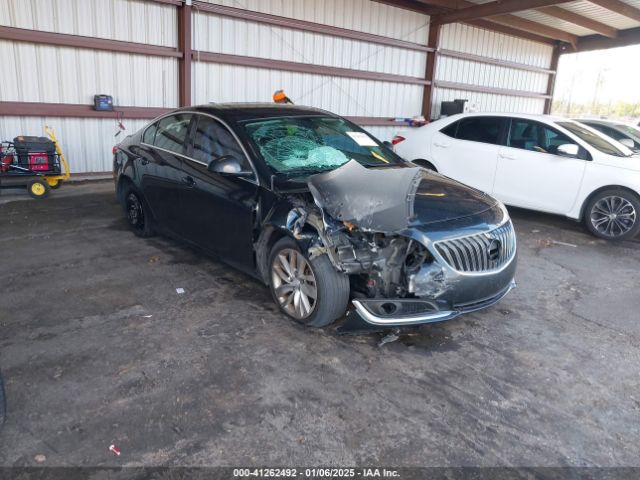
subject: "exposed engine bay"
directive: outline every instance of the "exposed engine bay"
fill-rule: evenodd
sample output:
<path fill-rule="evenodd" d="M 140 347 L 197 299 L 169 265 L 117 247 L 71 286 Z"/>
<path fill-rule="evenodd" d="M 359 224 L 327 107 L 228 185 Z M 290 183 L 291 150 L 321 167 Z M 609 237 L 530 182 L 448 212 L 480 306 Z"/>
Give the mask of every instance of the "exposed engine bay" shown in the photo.
<path fill-rule="evenodd" d="M 421 176 L 421 168 L 394 169 L 382 172 L 364 168 L 353 160 L 342 167 L 327 173 L 313 176 L 307 181 L 315 203 L 311 205 L 304 196 L 293 196 L 289 199 L 295 207 L 288 214 L 286 226 L 298 240 L 308 240 L 308 252 L 311 257 L 326 253 L 337 270 L 350 275 L 353 295 L 368 298 L 405 298 L 415 293 L 415 276 L 424 264 L 432 262 L 433 258 L 424 246 L 412 239 L 397 233 L 408 227 L 414 216 L 413 201 Z M 376 188 L 376 182 L 393 182 L 399 188 L 389 189 L 392 193 L 372 204 L 370 191 Z"/>

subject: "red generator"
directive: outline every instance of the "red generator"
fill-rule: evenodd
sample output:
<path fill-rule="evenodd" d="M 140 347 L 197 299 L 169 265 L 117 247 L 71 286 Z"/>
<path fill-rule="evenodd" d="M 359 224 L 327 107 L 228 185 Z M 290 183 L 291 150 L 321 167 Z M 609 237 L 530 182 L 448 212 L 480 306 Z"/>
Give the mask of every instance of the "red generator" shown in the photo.
<path fill-rule="evenodd" d="M 13 141 L 15 151 L 18 158 L 18 165 L 31 171 L 38 172 L 52 172 L 59 173 L 59 166 L 56 161 L 56 153 L 55 144 L 49 139 L 45 137 L 25 136 L 18 136 Z"/>

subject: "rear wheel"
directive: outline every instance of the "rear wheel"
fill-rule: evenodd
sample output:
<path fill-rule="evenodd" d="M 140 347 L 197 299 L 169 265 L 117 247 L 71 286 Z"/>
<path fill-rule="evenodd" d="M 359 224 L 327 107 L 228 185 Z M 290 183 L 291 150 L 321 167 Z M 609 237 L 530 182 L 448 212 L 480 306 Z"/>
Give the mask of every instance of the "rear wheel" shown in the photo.
<path fill-rule="evenodd" d="M 63 181 L 61 180 L 47 180 L 48 184 L 49 184 L 50 188 L 54 190 L 60 188 L 60 185 L 61 187 Z"/>
<path fill-rule="evenodd" d="M 321 327 L 328 325 L 343 315 L 347 308 L 349 297 L 349 281 L 348 276 L 336 271 L 326 254 L 310 259 L 302 253 L 293 239 L 286 237 L 276 242 L 272 250 L 269 261 L 270 269 L 270 288 L 275 302 L 284 313 L 298 322 L 308 326 Z"/>
<path fill-rule="evenodd" d="M 640 199 L 635 195 L 623 189 L 612 188 L 600 192 L 590 199 L 585 209 L 584 222 L 591 233 L 603 239 L 619 241 L 632 238 L 637 235 L 640 230 Z"/>
<path fill-rule="evenodd" d="M 45 180 L 39 179 L 35 179 L 28 183 L 27 189 L 29 194 L 32 198 L 40 199 L 45 198 L 49 195 L 50 189 L 49 185 Z"/>
<path fill-rule="evenodd" d="M 152 236 L 155 234 L 150 213 L 142 195 L 138 191 L 131 187 L 129 187 L 125 190 L 124 197 L 124 206 L 129 226 L 135 235 L 145 238 Z"/>

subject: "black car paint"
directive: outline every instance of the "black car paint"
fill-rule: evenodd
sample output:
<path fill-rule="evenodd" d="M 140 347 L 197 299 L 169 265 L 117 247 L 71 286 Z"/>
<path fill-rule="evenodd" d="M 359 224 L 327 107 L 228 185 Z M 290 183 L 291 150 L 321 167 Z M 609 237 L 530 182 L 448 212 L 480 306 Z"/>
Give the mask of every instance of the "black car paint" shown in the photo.
<path fill-rule="evenodd" d="M 267 260 L 271 246 L 279 238 L 286 234 L 295 239 L 303 251 L 310 246 L 317 232 L 307 229 L 295 236 L 287 224 L 287 218 L 301 196 L 310 204 L 315 203 L 307 185 L 308 177 L 288 178 L 274 174 L 263 161 L 242 127 L 242 123 L 249 120 L 288 116 L 337 116 L 321 110 L 288 105 L 230 104 L 184 108 L 171 113 L 189 112 L 211 116 L 223 123 L 233 132 L 252 162 L 255 178 L 228 176 L 208 171 L 207 166 L 190 158 L 189 147 L 182 156 L 143 143 L 141 139 L 145 129 L 125 139 L 118 147 L 114 159 L 114 173 L 119 197 L 122 202 L 123 187 L 128 181 L 144 195 L 157 226 L 162 232 L 191 244 L 268 284 L 269 280 Z M 462 229 L 471 234 L 503 221 L 503 210 L 491 197 L 438 174 L 424 171 L 418 186 L 415 205 L 415 216 L 405 230 L 398 233 L 408 238 L 423 239 L 428 234 L 432 241 L 458 235 Z M 354 124 L 353 130 L 364 131 Z M 396 168 L 407 168 L 403 163 Z"/>

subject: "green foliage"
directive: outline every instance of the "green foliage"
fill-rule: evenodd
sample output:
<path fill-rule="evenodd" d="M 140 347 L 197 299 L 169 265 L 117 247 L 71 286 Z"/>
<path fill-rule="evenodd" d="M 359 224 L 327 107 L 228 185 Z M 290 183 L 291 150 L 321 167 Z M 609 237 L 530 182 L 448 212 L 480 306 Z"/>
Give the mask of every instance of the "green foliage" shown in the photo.
<path fill-rule="evenodd" d="M 554 100 L 552 107 L 552 113 L 555 114 L 570 117 L 584 117 L 588 116 L 625 119 L 640 117 L 640 103 L 632 103 L 621 101 L 604 103 L 606 102 L 571 103 L 565 100 Z"/>

